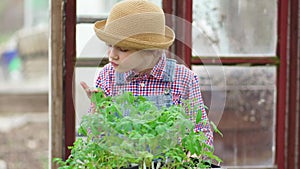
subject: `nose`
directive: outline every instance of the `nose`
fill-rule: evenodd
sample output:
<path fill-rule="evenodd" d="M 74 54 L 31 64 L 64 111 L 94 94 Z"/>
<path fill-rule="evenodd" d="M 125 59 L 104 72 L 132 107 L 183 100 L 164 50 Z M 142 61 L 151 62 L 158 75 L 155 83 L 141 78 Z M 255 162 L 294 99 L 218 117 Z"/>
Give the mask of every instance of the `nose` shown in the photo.
<path fill-rule="evenodd" d="M 110 58 L 112 59 L 115 60 L 119 59 L 118 54 L 115 47 L 109 47 L 108 52 L 109 59 Z"/>

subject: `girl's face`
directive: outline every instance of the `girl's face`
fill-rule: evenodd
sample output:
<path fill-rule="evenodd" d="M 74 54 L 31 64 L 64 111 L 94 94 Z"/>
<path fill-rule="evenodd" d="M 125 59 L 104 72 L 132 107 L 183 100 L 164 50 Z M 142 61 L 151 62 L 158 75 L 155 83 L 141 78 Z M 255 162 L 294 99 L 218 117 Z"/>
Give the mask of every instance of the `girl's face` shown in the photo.
<path fill-rule="evenodd" d="M 134 72 L 139 72 L 145 69 L 146 68 L 148 68 L 149 64 L 153 62 L 153 57 L 150 56 L 143 51 L 134 50 L 110 45 L 108 45 L 108 53 L 109 60 L 112 65 L 116 71 L 120 73 L 127 72 L 131 70 L 136 71 Z"/>

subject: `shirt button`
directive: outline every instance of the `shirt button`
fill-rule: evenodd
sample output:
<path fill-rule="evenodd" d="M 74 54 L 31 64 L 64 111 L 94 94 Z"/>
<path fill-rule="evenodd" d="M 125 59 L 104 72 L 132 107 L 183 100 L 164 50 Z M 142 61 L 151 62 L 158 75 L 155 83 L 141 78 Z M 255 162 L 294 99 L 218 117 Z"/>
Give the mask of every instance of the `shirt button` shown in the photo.
<path fill-rule="evenodd" d="M 164 94 L 167 95 L 170 93 L 170 89 L 166 88 L 164 91 Z"/>

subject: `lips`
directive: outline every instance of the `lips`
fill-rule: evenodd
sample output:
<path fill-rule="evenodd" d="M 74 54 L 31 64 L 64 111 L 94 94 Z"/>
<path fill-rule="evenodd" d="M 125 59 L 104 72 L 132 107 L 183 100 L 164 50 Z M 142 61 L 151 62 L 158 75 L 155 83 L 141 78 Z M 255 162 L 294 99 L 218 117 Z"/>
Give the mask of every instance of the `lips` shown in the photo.
<path fill-rule="evenodd" d="M 119 66 L 119 65 L 113 62 L 111 62 L 112 66 L 115 67 Z"/>

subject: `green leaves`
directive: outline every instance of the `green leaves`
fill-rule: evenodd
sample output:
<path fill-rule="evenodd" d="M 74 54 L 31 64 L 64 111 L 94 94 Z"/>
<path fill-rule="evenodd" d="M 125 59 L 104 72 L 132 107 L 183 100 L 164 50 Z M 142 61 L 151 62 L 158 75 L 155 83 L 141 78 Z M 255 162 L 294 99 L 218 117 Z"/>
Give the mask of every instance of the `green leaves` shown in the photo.
<path fill-rule="evenodd" d="M 214 132 L 218 133 L 219 135 L 223 137 L 223 134 L 222 133 L 212 121 L 210 123 L 212 127 Z"/>
<path fill-rule="evenodd" d="M 203 111 L 202 113 L 202 109 L 199 109 L 196 117 L 196 122 L 197 124 L 201 122 Z"/>
<path fill-rule="evenodd" d="M 163 168 L 183 168 L 187 166 L 198 166 L 202 165 L 201 161 L 204 156 L 212 160 L 221 160 L 213 154 L 212 148 L 205 143 L 207 139 L 203 132 L 193 132 L 195 125 L 189 118 L 186 112 L 192 111 L 194 107 L 189 104 L 189 101 L 185 101 L 183 105 L 175 105 L 159 109 L 151 102 L 144 97 L 140 96 L 135 96 L 129 92 L 125 92 L 120 95 L 112 97 L 104 95 L 102 91 L 97 92 L 92 95 L 91 101 L 95 103 L 96 107 L 96 112 L 92 114 L 83 115 L 79 130 L 80 134 L 86 139 L 79 138 L 74 142 L 74 146 L 70 147 L 71 151 L 71 156 L 65 161 L 58 159 L 53 160 L 62 167 L 59 169 L 84 168 L 118 168 L 125 167 L 133 163 L 150 167 L 153 159 L 160 159 L 165 163 Z M 187 152 L 198 155 L 201 159 L 199 165 L 193 163 L 187 155 Z M 203 123 L 202 119 L 203 111 L 197 109 L 196 123 Z M 214 130 L 219 133 L 221 132 L 214 126 Z"/>

